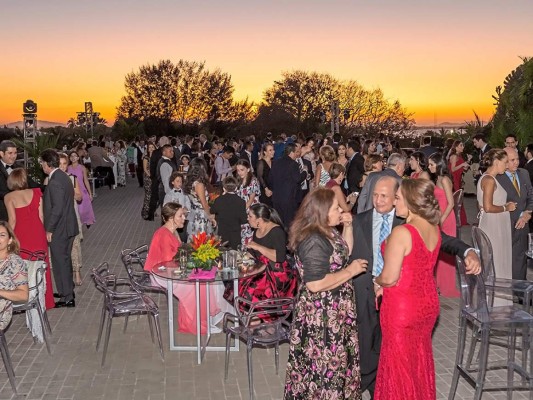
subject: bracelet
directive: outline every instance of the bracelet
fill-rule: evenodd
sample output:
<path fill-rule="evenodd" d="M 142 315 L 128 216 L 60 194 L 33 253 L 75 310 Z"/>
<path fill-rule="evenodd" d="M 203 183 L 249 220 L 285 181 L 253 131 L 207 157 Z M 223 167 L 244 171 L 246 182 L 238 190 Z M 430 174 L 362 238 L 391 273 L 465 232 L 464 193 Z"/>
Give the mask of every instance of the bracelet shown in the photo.
<path fill-rule="evenodd" d="M 506 212 L 507 211 L 506 206 L 507 205 L 503 205 L 503 212 Z"/>

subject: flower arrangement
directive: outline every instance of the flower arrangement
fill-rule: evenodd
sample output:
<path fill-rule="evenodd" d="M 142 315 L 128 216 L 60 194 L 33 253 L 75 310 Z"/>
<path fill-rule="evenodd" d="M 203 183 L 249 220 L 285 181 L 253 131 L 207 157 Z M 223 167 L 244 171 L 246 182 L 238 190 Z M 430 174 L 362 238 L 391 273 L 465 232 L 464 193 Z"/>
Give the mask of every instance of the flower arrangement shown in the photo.
<path fill-rule="evenodd" d="M 220 256 L 220 252 L 219 247 L 221 242 L 220 239 L 213 235 L 207 235 L 206 232 L 202 232 L 195 235 L 193 235 L 191 245 L 193 250 L 191 254 L 194 263 L 198 268 L 205 269 L 211 269 L 213 265 L 213 261 Z"/>

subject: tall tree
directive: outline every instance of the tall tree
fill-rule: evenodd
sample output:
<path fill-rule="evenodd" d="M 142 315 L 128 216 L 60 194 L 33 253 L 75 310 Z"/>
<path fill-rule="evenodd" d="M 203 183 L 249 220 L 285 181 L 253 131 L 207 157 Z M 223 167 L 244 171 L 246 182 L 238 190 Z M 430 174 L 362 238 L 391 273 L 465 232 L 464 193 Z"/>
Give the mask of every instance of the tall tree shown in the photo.
<path fill-rule="evenodd" d="M 492 120 L 492 131 L 491 142 L 496 145 L 502 146 L 506 135 L 510 133 L 515 133 L 523 146 L 533 139 L 533 58 L 522 58 L 522 63 L 505 78 L 503 85 L 496 88 L 496 93 L 493 97 L 496 101 L 496 111 Z"/>

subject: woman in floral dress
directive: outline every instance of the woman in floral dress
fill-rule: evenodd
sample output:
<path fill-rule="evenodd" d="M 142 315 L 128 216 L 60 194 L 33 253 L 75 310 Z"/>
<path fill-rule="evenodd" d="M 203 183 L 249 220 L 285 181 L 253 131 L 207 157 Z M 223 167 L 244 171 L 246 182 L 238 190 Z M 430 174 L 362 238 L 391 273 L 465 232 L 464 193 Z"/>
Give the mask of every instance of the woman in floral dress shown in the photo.
<path fill-rule="evenodd" d="M 355 260 L 346 264 L 353 245 L 352 218 L 350 213 L 342 213 L 332 190 L 319 188 L 306 196 L 296 216 L 290 231 L 289 246 L 296 254 L 296 263 L 303 282 L 297 299 L 290 339 L 290 346 L 285 385 L 284 399 L 361 399 L 360 383 L 359 350 L 356 321 L 356 313 L 352 278 L 366 270 L 367 260 Z M 334 228 L 341 223 L 345 224 L 342 235 Z"/>
<path fill-rule="evenodd" d="M 253 176 L 249 162 L 241 158 L 236 164 L 236 170 L 239 182 L 239 186 L 236 192 L 236 194 L 246 202 L 246 210 L 248 210 L 252 204 L 259 204 L 259 198 L 261 194 L 259 183 L 257 179 Z M 253 233 L 250 226 L 248 223 L 241 225 L 241 241 L 242 245 L 245 245 L 252 239 Z"/>
<path fill-rule="evenodd" d="M 189 238 L 194 235 L 200 232 L 205 232 L 209 234 L 213 233 L 216 223 L 214 215 L 209 213 L 210 208 L 208 204 L 209 196 L 207 189 L 208 179 L 205 167 L 202 163 L 191 164 L 190 168 L 187 174 L 184 189 L 185 193 L 188 195 L 191 202 L 191 209 L 188 218 L 187 231 Z"/>
<path fill-rule="evenodd" d="M 120 187 L 125 187 L 126 183 L 126 168 L 127 160 L 126 147 L 124 141 L 120 140 L 115 143 L 115 154 L 117 165 L 117 185 Z"/>
<path fill-rule="evenodd" d="M 150 166 L 150 159 L 152 154 L 155 149 L 155 145 L 150 141 L 147 146 L 147 150 L 142 159 L 144 173 L 143 178 L 144 198 L 142 212 L 141 210 L 141 215 L 144 220 L 148 219 L 150 202 L 151 198 L 151 185 Z"/>

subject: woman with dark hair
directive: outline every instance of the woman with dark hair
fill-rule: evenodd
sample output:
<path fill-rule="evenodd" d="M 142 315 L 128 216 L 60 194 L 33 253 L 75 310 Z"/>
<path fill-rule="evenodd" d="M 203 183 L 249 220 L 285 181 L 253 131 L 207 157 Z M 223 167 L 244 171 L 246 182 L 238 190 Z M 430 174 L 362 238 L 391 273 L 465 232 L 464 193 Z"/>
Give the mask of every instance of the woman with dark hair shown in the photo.
<path fill-rule="evenodd" d="M 374 172 L 378 172 L 383 170 L 384 164 L 382 156 L 379 154 L 371 154 L 365 159 L 364 164 L 365 171 L 362 177 L 360 187 L 363 187 L 369 175 Z"/>
<path fill-rule="evenodd" d="M 209 234 L 213 233 L 216 223 L 214 215 L 210 214 L 210 209 L 208 204 L 209 196 L 207 189 L 208 181 L 207 173 L 205 168 L 206 162 L 200 158 L 192 159 L 189 170 L 187 173 L 184 188 L 185 193 L 188 195 L 191 202 L 191 210 L 188 218 L 189 222 L 187 225 L 187 232 L 190 237 L 200 232 L 205 232 Z"/>
<path fill-rule="evenodd" d="M 239 281 L 239 296 L 243 297 L 252 302 L 281 297 L 294 297 L 297 284 L 296 274 L 287 261 L 286 234 L 277 211 L 264 204 L 260 203 L 251 206 L 248 211 L 248 222 L 254 231 L 252 239 L 247 245 L 248 250 L 254 258 L 266 265 L 265 272 L 253 277 L 253 278 Z M 225 298 L 231 300 L 227 290 Z"/>
<path fill-rule="evenodd" d="M 10 237 L 14 236 L 18 238 L 16 241 L 17 246 L 21 245 L 24 250 L 31 252 L 44 252 L 47 266 L 45 273 L 46 277 L 45 305 L 47 310 L 55 307 L 52 278 L 48 254 L 48 244 L 45 229 L 43 223 L 43 204 L 42 193 L 39 188 L 28 188 L 28 178 L 26 170 L 22 168 L 15 168 L 8 177 L 7 182 L 7 186 L 10 192 L 5 195 L 4 200 L 7 210 L 10 228 L 13 232 Z M 22 254 L 25 259 L 29 258 L 27 254 Z"/>
<path fill-rule="evenodd" d="M 359 363 L 359 352 L 353 284 L 353 278 L 366 270 L 367 260 L 355 260 L 348 264 L 348 260 L 353 244 L 352 217 L 350 213 L 342 213 L 334 194 L 330 189 L 318 188 L 309 193 L 304 199 L 291 227 L 289 239 L 289 248 L 295 251 L 295 260 L 302 282 L 295 308 L 290 338 L 290 345 L 285 384 L 284 399 L 306 399 L 310 398 L 323 399 L 361 399 L 361 377 Z M 344 223 L 343 235 L 339 233 L 335 227 Z"/>
<path fill-rule="evenodd" d="M 439 313 L 439 301 L 434 278 L 434 266 L 440 250 L 441 238 L 438 225 L 441 217 L 438 202 L 434 196 L 434 183 L 425 179 L 409 179 L 403 181 L 396 194 L 396 215 L 406 219 L 406 223 L 395 227 L 381 247 L 384 263 L 382 271 L 374 280 L 376 297 L 382 296 L 382 303 L 380 309 L 380 321 L 382 333 L 382 341 L 374 396 L 374 400 L 406 399 L 415 400 L 436 399 L 435 375 L 431 337 L 432 331 Z"/>
<path fill-rule="evenodd" d="M 366 139 L 363 144 L 362 149 L 362 154 L 365 160 L 366 160 L 369 155 L 377 153 L 376 152 L 376 145 L 373 139 Z"/>
<path fill-rule="evenodd" d="M 337 163 L 341 164 L 342 166 L 346 167 L 347 163 L 348 163 L 348 159 L 346 156 L 346 151 L 347 149 L 345 144 L 343 143 L 339 143 L 337 147 Z"/>
<path fill-rule="evenodd" d="M 510 217 L 509 212 L 516 210 L 516 203 L 507 201 L 507 193 L 497 180 L 495 176 L 505 173 L 508 161 L 508 157 L 506 151 L 499 149 L 492 149 L 484 154 L 482 161 L 487 168 L 486 172 L 480 177 L 477 187 L 477 200 L 480 211 L 479 218 L 479 226 L 488 236 L 492 245 L 493 251 L 493 258 L 496 278 L 512 279 L 512 237 Z M 509 305 L 508 302 L 497 297 L 494 303 L 495 306 Z"/>
<path fill-rule="evenodd" d="M 270 143 L 265 143 L 262 148 L 261 153 L 261 158 L 258 160 L 256 170 L 257 178 L 260 184 L 261 194 L 259 200 L 261 203 L 266 204 L 272 207 L 272 192 L 270 188 L 269 176 L 275 151 L 274 150 L 274 146 Z"/>
<path fill-rule="evenodd" d="M 463 184 L 462 179 L 464 172 L 468 170 L 470 166 L 463 158 L 464 144 L 459 140 L 453 141 L 453 143 L 449 153 L 448 169 L 451 175 L 453 184 L 453 190 L 454 192 L 462 188 Z M 466 214 L 464 207 L 461 207 L 461 212 L 460 217 L 461 225 L 468 225 Z"/>
<path fill-rule="evenodd" d="M 126 187 L 126 169 L 127 161 L 126 146 L 123 140 L 119 140 L 115 142 L 113 151 L 114 151 L 117 163 L 117 185 L 120 187 Z"/>
<path fill-rule="evenodd" d="M 246 207 L 247 211 L 253 204 L 258 204 L 260 195 L 261 195 L 260 188 L 258 181 L 253 175 L 249 162 L 243 159 L 239 159 L 236 164 L 236 169 L 239 185 L 236 192 L 237 195 L 246 202 Z M 247 222 L 241 226 L 241 241 L 242 245 L 246 245 L 251 239 L 252 241 L 253 232 L 249 224 Z"/>
<path fill-rule="evenodd" d="M 79 162 L 80 160 L 78 153 L 72 150 L 69 154 L 69 166 L 66 172 L 76 177 L 77 184 L 82 194 L 82 198 L 80 202 L 77 202 L 77 206 L 82 224 L 85 224 L 88 228 L 95 223 L 95 217 L 92 205 L 93 195 L 91 191 L 86 168 Z"/>
<path fill-rule="evenodd" d="M 20 249 L 18 241 L 10 225 L 4 221 L 0 221 L 0 330 L 4 330 L 10 323 L 12 315 L 12 302 L 27 302 L 29 293 L 27 269 L 25 262 L 18 255 Z"/>
<path fill-rule="evenodd" d="M 338 163 L 333 163 L 330 168 L 329 174 L 331 179 L 325 186 L 326 188 L 331 189 L 335 193 L 335 197 L 338 202 L 341 209 L 345 212 L 350 212 L 355 204 L 357 199 L 357 193 L 352 193 L 347 196 L 345 196 L 341 188 L 341 184 L 345 178 L 346 171 L 345 167 Z"/>
<path fill-rule="evenodd" d="M 428 166 L 432 182 L 436 185 L 434 194 L 439 204 L 441 212 L 440 225 L 443 232 L 450 236 L 455 237 L 457 233 L 456 226 L 456 220 L 454 211 L 453 184 L 449 176 L 446 162 L 441 153 L 434 153 L 429 157 Z M 441 251 L 436 268 L 436 278 L 437 286 L 441 295 L 445 297 L 460 297 L 460 293 L 456 284 L 456 269 L 454 257 Z"/>
<path fill-rule="evenodd" d="M 425 154 L 419 151 L 415 151 L 417 152 L 412 153 L 409 159 L 409 165 L 412 172 L 410 176 L 411 179 L 416 179 L 420 178 L 429 180 L 430 176 L 427 170 L 427 160 Z"/>
<path fill-rule="evenodd" d="M 152 184 L 150 172 L 150 159 L 152 155 L 156 148 L 154 142 L 148 142 L 146 152 L 142 158 L 143 168 L 144 173 L 143 178 L 144 198 L 142 210 L 141 215 L 143 219 L 147 220 L 149 216 L 149 212 L 151 196 L 151 186 Z"/>

